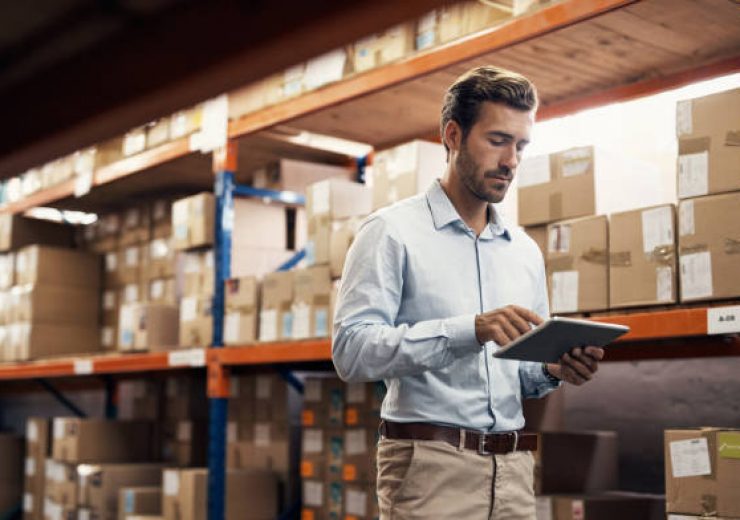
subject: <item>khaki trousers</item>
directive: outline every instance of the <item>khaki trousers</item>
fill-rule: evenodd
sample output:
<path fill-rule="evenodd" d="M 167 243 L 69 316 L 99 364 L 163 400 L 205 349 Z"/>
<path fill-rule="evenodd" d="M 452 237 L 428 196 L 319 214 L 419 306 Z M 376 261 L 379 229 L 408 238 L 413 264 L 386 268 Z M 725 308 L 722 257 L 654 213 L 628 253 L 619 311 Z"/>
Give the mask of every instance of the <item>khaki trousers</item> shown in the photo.
<path fill-rule="evenodd" d="M 381 520 L 432 519 L 473 520 L 534 520 L 536 516 L 533 486 L 534 458 L 531 452 L 519 451 L 503 455 L 481 455 L 471 450 L 457 448 L 443 441 L 425 441 L 393 440 L 381 438 L 378 445 L 377 464 L 377 491 Z"/>

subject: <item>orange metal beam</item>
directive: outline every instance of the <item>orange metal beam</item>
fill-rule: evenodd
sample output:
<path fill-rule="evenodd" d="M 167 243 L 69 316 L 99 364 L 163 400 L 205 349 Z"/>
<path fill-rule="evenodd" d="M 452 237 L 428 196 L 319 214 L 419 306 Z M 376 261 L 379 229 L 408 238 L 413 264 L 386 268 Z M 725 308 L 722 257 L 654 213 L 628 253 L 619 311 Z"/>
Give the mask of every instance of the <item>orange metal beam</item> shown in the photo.
<path fill-rule="evenodd" d="M 537 116 L 538 121 L 542 121 L 573 114 L 585 110 L 614 103 L 627 101 L 681 87 L 696 82 L 728 74 L 740 72 L 740 55 L 727 58 L 713 63 L 668 75 L 640 81 L 568 100 L 539 108 Z"/>
<path fill-rule="evenodd" d="M 262 344 L 233 348 L 210 349 L 209 359 L 223 365 L 245 365 L 298 362 L 331 361 L 331 341 L 327 338 L 317 340 L 293 341 Z"/>
<path fill-rule="evenodd" d="M 589 319 L 597 322 L 622 324 L 630 327 L 630 332 L 618 341 L 641 341 L 707 335 L 707 308 L 701 308 L 671 310 L 609 316 L 605 317 L 594 317 Z"/>
<path fill-rule="evenodd" d="M 58 185 L 33 194 L 20 201 L 6 205 L 0 209 L 0 213 L 18 214 L 35 207 L 43 206 L 52 202 L 64 199 L 73 195 L 75 184 L 74 179 L 63 182 Z"/>
<path fill-rule="evenodd" d="M 120 160 L 105 166 L 95 171 L 94 186 L 99 186 L 159 165 L 184 156 L 191 153 L 189 142 L 189 137 L 184 137 L 161 145 L 133 156 Z"/>
<path fill-rule="evenodd" d="M 636 0 L 565 0 L 556 4 L 542 9 L 530 15 L 515 19 L 501 26 L 410 57 L 404 60 L 368 71 L 245 116 L 229 124 L 229 137 L 234 138 L 259 131 L 304 115 L 330 107 L 436 71 L 498 49 L 504 48 L 583 21 L 636 2 Z"/>

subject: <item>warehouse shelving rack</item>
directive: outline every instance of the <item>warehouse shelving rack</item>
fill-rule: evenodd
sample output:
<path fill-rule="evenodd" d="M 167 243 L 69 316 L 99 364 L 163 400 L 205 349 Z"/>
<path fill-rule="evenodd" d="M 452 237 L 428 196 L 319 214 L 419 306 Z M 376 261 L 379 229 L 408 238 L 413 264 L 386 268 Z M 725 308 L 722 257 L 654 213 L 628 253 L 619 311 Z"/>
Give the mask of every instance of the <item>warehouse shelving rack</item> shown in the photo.
<path fill-rule="evenodd" d="M 740 10 L 733 2 L 718 0 L 564 0 L 503 25 L 342 80 L 228 123 L 228 143 L 214 153 L 211 182 L 198 177 L 190 186 L 214 185 L 217 198 L 216 285 L 213 347 L 203 349 L 123 355 L 105 355 L 0 365 L 0 381 L 129 374 L 188 369 L 206 369 L 211 421 L 209 451 L 209 520 L 224 519 L 224 455 L 226 408 L 231 368 L 246 365 L 279 365 L 289 367 L 304 363 L 318 363 L 325 368 L 331 360 L 330 339 L 248 345 L 236 348 L 222 348 L 223 314 L 223 282 L 229 275 L 231 205 L 234 196 L 254 196 L 288 204 L 302 203 L 295 195 L 254 190 L 234 183 L 238 147 L 251 137 L 279 125 L 364 142 L 377 148 L 435 134 L 439 100 L 446 86 L 460 73 L 477 64 L 497 63 L 529 75 L 539 87 L 542 104 L 538 117 L 545 119 L 648 94 L 740 70 Z M 668 357 L 740 356 L 740 338 L 731 332 L 712 334 L 718 309 L 735 316 L 737 302 L 594 316 L 594 320 L 628 324 L 632 330 L 607 356 L 607 362 Z M 107 191 L 129 194 L 150 182 L 175 183 L 170 165 L 183 161 L 202 171 L 205 158 L 192 151 L 186 137 L 96 170 L 89 196 L 72 200 L 75 185 L 72 180 L 0 209 L 4 212 L 19 213 L 36 206 L 85 207 L 105 202 L 94 194 Z"/>

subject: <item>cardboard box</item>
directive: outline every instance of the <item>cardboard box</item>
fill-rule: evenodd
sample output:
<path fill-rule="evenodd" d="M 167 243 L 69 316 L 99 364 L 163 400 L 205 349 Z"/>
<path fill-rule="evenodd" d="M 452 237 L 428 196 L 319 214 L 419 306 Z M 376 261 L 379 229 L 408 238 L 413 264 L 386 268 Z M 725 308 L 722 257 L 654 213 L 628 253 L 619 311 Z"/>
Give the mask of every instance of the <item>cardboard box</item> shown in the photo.
<path fill-rule="evenodd" d="M 213 193 L 205 192 L 200 194 L 175 201 L 172 207 L 172 222 L 174 249 L 179 250 L 185 250 L 200 247 L 207 247 L 212 245 L 214 241 L 215 223 L 215 199 Z"/>
<path fill-rule="evenodd" d="M 33 285 L 17 286 L 12 289 L 11 294 L 12 305 L 11 320 L 17 322 L 72 324 L 84 327 L 95 327 L 98 323 L 99 316 L 98 293 L 92 290 L 70 286 L 43 285 Z"/>
<path fill-rule="evenodd" d="M 679 201 L 679 264 L 681 295 L 681 302 L 739 297 L 740 290 L 740 192 L 736 192 Z"/>
<path fill-rule="evenodd" d="M 207 418 L 208 403 L 206 395 L 202 390 L 205 383 L 202 377 L 186 375 L 167 377 L 165 387 L 164 417 L 168 420 L 177 421 L 199 420 Z"/>
<path fill-rule="evenodd" d="M 565 430 L 565 397 L 566 393 L 562 391 L 557 391 L 549 394 L 543 398 L 523 400 L 522 406 L 522 410 L 525 420 L 525 425 L 524 430 L 534 432 L 556 432 Z"/>
<path fill-rule="evenodd" d="M 342 275 L 347 254 L 364 219 L 356 218 L 347 219 L 333 222 L 332 229 L 329 241 L 329 262 L 330 272 L 332 279 L 339 279 Z"/>
<path fill-rule="evenodd" d="M 141 283 L 144 280 L 146 272 L 146 248 L 139 245 L 132 245 L 119 250 L 117 263 L 118 275 L 118 282 L 122 285 Z"/>
<path fill-rule="evenodd" d="M 163 426 L 164 431 L 162 453 L 164 460 L 168 463 L 181 467 L 192 467 L 205 465 L 207 461 L 207 445 L 208 426 L 206 420 L 181 420 L 173 422 L 166 422 Z"/>
<path fill-rule="evenodd" d="M 32 284 L 44 284 L 83 287 L 96 290 L 100 285 L 100 262 L 97 256 L 87 253 L 44 246 L 32 245 L 19 250 L 16 256 L 16 281 L 17 285 Z"/>
<path fill-rule="evenodd" d="M 175 276 L 176 269 L 176 260 L 175 251 L 172 244 L 172 240 L 169 236 L 165 238 L 156 238 L 151 240 L 145 249 L 144 275 L 147 280 L 162 278 L 169 278 Z"/>
<path fill-rule="evenodd" d="M 15 263 L 15 255 L 11 252 L 6 254 L 0 254 L 0 290 L 8 290 L 14 285 Z"/>
<path fill-rule="evenodd" d="M 258 286 L 257 278 L 252 277 L 232 279 L 225 281 L 225 304 L 224 345 L 242 345 L 256 341 L 257 337 Z"/>
<path fill-rule="evenodd" d="M 608 308 L 608 271 L 608 222 L 606 216 L 596 216 L 555 223 L 548 225 L 548 247 L 546 267 L 550 297 L 551 312 L 555 314 L 601 310 Z"/>
<path fill-rule="evenodd" d="M 513 15 L 504 9 L 474 1 L 469 1 L 449 6 L 442 6 L 437 11 L 438 36 L 437 41 L 442 44 L 476 32 L 499 25 L 510 19 Z"/>
<path fill-rule="evenodd" d="M 199 104 L 191 108 L 179 111 L 170 117 L 169 131 L 171 140 L 187 136 L 197 131 L 201 128 L 203 107 Z"/>
<path fill-rule="evenodd" d="M 315 479 L 302 479 L 302 501 L 303 505 L 301 515 L 301 520 L 319 520 L 325 518 L 329 518 L 328 513 L 327 489 L 328 485 L 321 480 Z"/>
<path fill-rule="evenodd" d="M 618 489 L 618 447 L 617 436 L 615 432 L 600 431 L 602 432 L 547 432 L 539 434 L 538 450 L 535 454 L 535 491 L 536 495 L 549 494 L 582 493 L 586 494 Z"/>
<path fill-rule="evenodd" d="M 525 227 L 524 230 L 527 235 L 534 240 L 537 245 L 542 253 L 544 259 L 547 254 L 547 225 L 540 225 L 538 226 L 533 226 Z"/>
<path fill-rule="evenodd" d="M 241 278 L 253 276 L 261 279 L 269 274 L 277 271 L 284 264 L 293 258 L 295 252 L 290 250 L 282 249 L 248 248 L 232 249 L 231 262 L 231 276 L 234 278 Z"/>
<path fill-rule="evenodd" d="M 673 303 L 677 302 L 675 208 L 674 204 L 620 213 L 611 215 L 609 223 L 609 308 Z"/>
<path fill-rule="evenodd" d="M 172 236 L 172 201 L 167 199 L 161 199 L 153 202 L 150 209 L 151 231 L 151 240 L 162 239 L 171 240 Z"/>
<path fill-rule="evenodd" d="M 281 475 L 286 479 L 288 474 L 292 473 L 291 469 L 292 453 L 290 442 L 276 442 L 267 447 L 259 447 L 252 441 L 239 441 L 227 443 L 227 468 L 234 469 L 243 469 L 256 468 L 269 470 Z"/>
<path fill-rule="evenodd" d="M 62 508 L 72 509 L 76 509 L 78 498 L 78 483 L 77 466 L 48 459 L 45 465 L 46 486 L 45 487 L 45 497 Z M 46 506 L 43 511 L 47 516 Z"/>
<path fill-rule="evenodd" d="M 703 97 L 677 102 L 676 123 L 679 153 L 677 170 L 678 195 L 680 199 L 712 194 L 740 190 L 740 144 L 738 136 L 738 120 L 740 120 L 740 88 Z"/>
<path fill-rule="evenodd" d="M 179 333 L 180 346 L 185 347 L 204 347 L 212 345 L 213 335 L 212 296 L 205 297 L 189 296 L 182 298 L 180 305 L 180 312 L 179 316 L 180 320 Z"/>
<path fill-rule="evenodd" d="M 141 244 L 151 239 L 151 214 L 148 206 L 139 206 L 127 209 L 123 214 L 122 221 L 122 227 L 118 244 L 122 247 Z"/>
<path fill-rule="evenodd" d="M 641 496 L 637 494 L 611 494 L 594 495 L 538 497 L 537 520 L 590 520 L 659 519 L 664 518 L 665 512 L 661 511 L 662 501 L 652 496 Z"/>
<path fill-rule="evenodd" d="M 375 485 L 371 483 L 370 485 L 364 484 L 346 484 L 344 488 L 344 510 L 342 519 L 375 519 L 379 518 L 378 500 L 375 489 Z"/>
<path fill-rule="evenodd" d="M 83 327 L 75 325 L 59 324 L 45 324 L 17 323 L 7 327 L 9 347 L 13 349 L 16 360 L 28 360 L 48 357 L 97 352 L 100 350 L 100 335 L 97 327 Z"/>
<path fill-rule="evenodd" d="M 661 171 L 654 165 L 619 155 L 615 155 L 598 148 L 588 146 L 567 150 L 549 155 L 537 156 L 525 159 L 517 170 L 518 188 L 518 224 L 524 226 L 529 226 L 586 216 L 619 212 L 641 207 L 663 204 L 671 201 L 670 194 L 665 193 Z"/>
<path fill-rule="evenodd" d="M 147 125 L 146 130 L 146 148 L 148 149 L 156 147 L 167 142 L 170 138 L 170 118 L 162 118 Z"/>
<path fill-rule="evenodd" d="M 118 510 L 119 493 L 122 487 L 131 486 L 161 486 L 163 468 L 161 464 L 80 464 L 78 468 L 78 506 L 89 510 L 92 518 L 98 518 L 102 520 L 115 520 L 119 517 Z"/>
<path fill-rule="evenodd" d="M 176 281 L 174 278 L 166 278 L 164 279 L 153 279 L 148 282 L 148 287 L 147 302 L 154 304 L 177 306 Z"/>
<path fill-rule="evenodd" d="M 379 429 L 377 424 L 371 427 L 349 428 L 344 430 L 344 440 L 343 444 L 344 452 L 342 464 L 342 480 L 346 482 L 360 483 L 367 482 L 374 482 L 377 476 L 376 461 L 377 443 L 379 439 Z"/>
<path fill-rule="evenodd" d="M 294 293 L 292 310 L 293 316 L 293 324 L 291 338 L 296 339 L 330 336 L 330 325 L 329 307 L 332 288 L 329 266 L 315 266 L 310 268 L 294 271 Z"/>
<path fill-rule="evenodd" d="M 293 318 L 292 309 L 294 286 L 294 271 L 285 271 L 267 274 L 262 283 L 260 297 L 261 304 L 260 313 L 259 336 L 260 341 L 274 341 L 292 338 Z"/>
<path fill-rule="evenodd" d="M 26 423 L 26 454 L 23 488 L 24 492 L 23 501 L 23 517 L 27 520 L 43 520 L 43 508 L 46 486 L 46 479 L 45 464 L 51 448 L 50 435 L 50 423 L 48 419 L 30 417 Z"/>
<path fill-rule="evenodd" d="M 0 217 L 0 251 L 15 250 L 33 244 L 70 248 L 74 245 L 75 226 L 7 213 L 2 213 Z"/>
<path fill-rule="evenodd" d="M 183 273 L 178 277 L 178 283 L 182 283 L 182 287 L 178 292 L 185 297 L 195 296 L 200 297 L 212 296 L 214 293 L 214 283 L 215 279 L 213 251 L 211 250 L 198 252 L 188 252 L 182 255 L 182 261 L 178 263 L 178 274 Z"/>
<path fill-rule="evenodd" d="M 309 185 L 326 179 L 337 178 L 351 180 L 353 173 L 351 169 L 344 166 L 340 166 L 287 159 L 282 159 L 253 173 L 252 185 L 257 188 L 279 191 L 288 191 L 305 195 Z"/>
<path fill-rule="evenodd" d="M 288 240 L 287 235 L 287 217 L 285 207 L 274 204 L 270 205 L 258 200 L 238 198 L 234 200 L 234 224 L 232 236 L 232 247 L 237 250 L 254 248 L 261 249 L 286 249 Z"/>
<path fill-rule="evenodd" d="M 277 518 L 279 512 L 278 508 L 279 484 L 276 476 L 272 471 L 256 469 L 236 470 L 228 471 L 226 475 L 226 494 L 225 515 L 227 520 L 235 520 L 250 519 L 259 520 Z"/>
<path fill-rule="evenodd" d="M 163 489 L 162 510 L 164 520 L 206 520 L 207 514 L 207 485 L 208 469 L 168 469 L 163 472 Z"/>
<path fill-rule="evenodd" d="M 386 393 L 386 388 L 384 382 L 375 382 L 371 383 L 348 383 L 345 387 L 345 400 L 344 425 L 350 427 L 367 426 L 377 428 L 380 422 L 380 414 L 382 403 Z"/>
<path fill-rule="evenodd" d="M 103 256 L 104 264 L 104 284 L 106 288 L 117 288 L 123 285 L 124 283 L 121 279 L 121 275 L 122 269 L 119 268 L 120 260 L 120 254 L 118 250 L 107 252 Z"/>
<path fill-rule="evenodd" d="M 440 144 L 416 140 L 375 154 L 373 169 L 373 209 L 378 209 L 425 191 L 438 178 L 443 176 L 446 165 L 446 155 L 444 147 Z"/>
<path fill-rule="evenodd" d="M 25 438 L 26 444 L 26 451 L 27 455 L 36 458 L 44 459 L 49 455 L 51 446 L 50 425 L 49 419 L 40 417 L 29 417 L 26 422 L 26 434 Z"/>
<path fill-rule="evenodd" d="M 740 487 L 740 429 L 704 428 L 702 429 L 666 430 L 664 436 L 666 488 L 666 508 L 668 512 L 673 513 L 730 517 L 740 517 L 740 496 L 737 492 Z"/>
<path fill-rule="evenodd" d="M 138 516 L 145 515 L 162 515 L 162 487 L 123 487 L 119 489 L 118 504 L 118 520 L 126 520 L 134 515 Z M 160 482 L 163 474 L 160 470 Z"/>
<path fill-rule="evenodd" d="M 304 407 L 301 417 L 301 424 L 305 427 L 333 427 L 340 428 L 344 422 L 346 395 L 346 386 L 341 380 L 334 378 L 324 378 L 312 377 L 306 379 L 304 389 Z"/>
<path fill-rule="evenodd" d="M 131 130 L 124 135 L 122 146 L 123 155 L 128 156 L 135 155 L 145 150 L 146 146 L 146 127 L 142 126 Z"/>
<path fill-rule="evenodd" d="M 228 93 L 229 99 L 229 119 L 238 119 L 243 116 L 279 102 L 282 98 L 282 91 L 283 77 L 279 74 L 275 74 L 264 79 L 253 83 L 245 87 Z"/>
<path fill-rule="evenodd" d="M 157 351 L 173 349 L 179 345 L 179 311 L 177 307 L 169 305 L 155 304 L 125 304 L 120 308 L 118 347 L 119 351 Z"/>
<path fill-rule="evenodd" d="M 72 463 L 114 463 L 145 462 L 153 459 L 153 424 L 147 421 L 120 421 L 58 417 L 53 420 L 53 445 L 52 452 L 54 460 Z M 138 439 L 134 444 L 130 439 Z"/>

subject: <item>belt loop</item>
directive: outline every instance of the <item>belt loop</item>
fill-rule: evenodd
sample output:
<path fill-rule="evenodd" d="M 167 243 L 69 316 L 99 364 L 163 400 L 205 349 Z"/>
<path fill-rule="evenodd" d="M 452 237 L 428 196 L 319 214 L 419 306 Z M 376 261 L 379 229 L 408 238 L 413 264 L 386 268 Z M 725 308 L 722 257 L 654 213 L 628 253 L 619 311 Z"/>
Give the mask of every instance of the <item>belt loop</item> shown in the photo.
<path fill-rule="evenodd" d="M 458 445 L 458 451 L 463 451 L 465 447 L 466 434 L 466 430 L 464 428 L 460 428 L 459 442 Z"/>
<path fill-rule="evenodd" d="M 514 442 L 512 450 L 512 452 L 516 452 L 518 446 L 519 436 L 519 432 L 516 430 L 513 431 L 514 438 Z"/>

